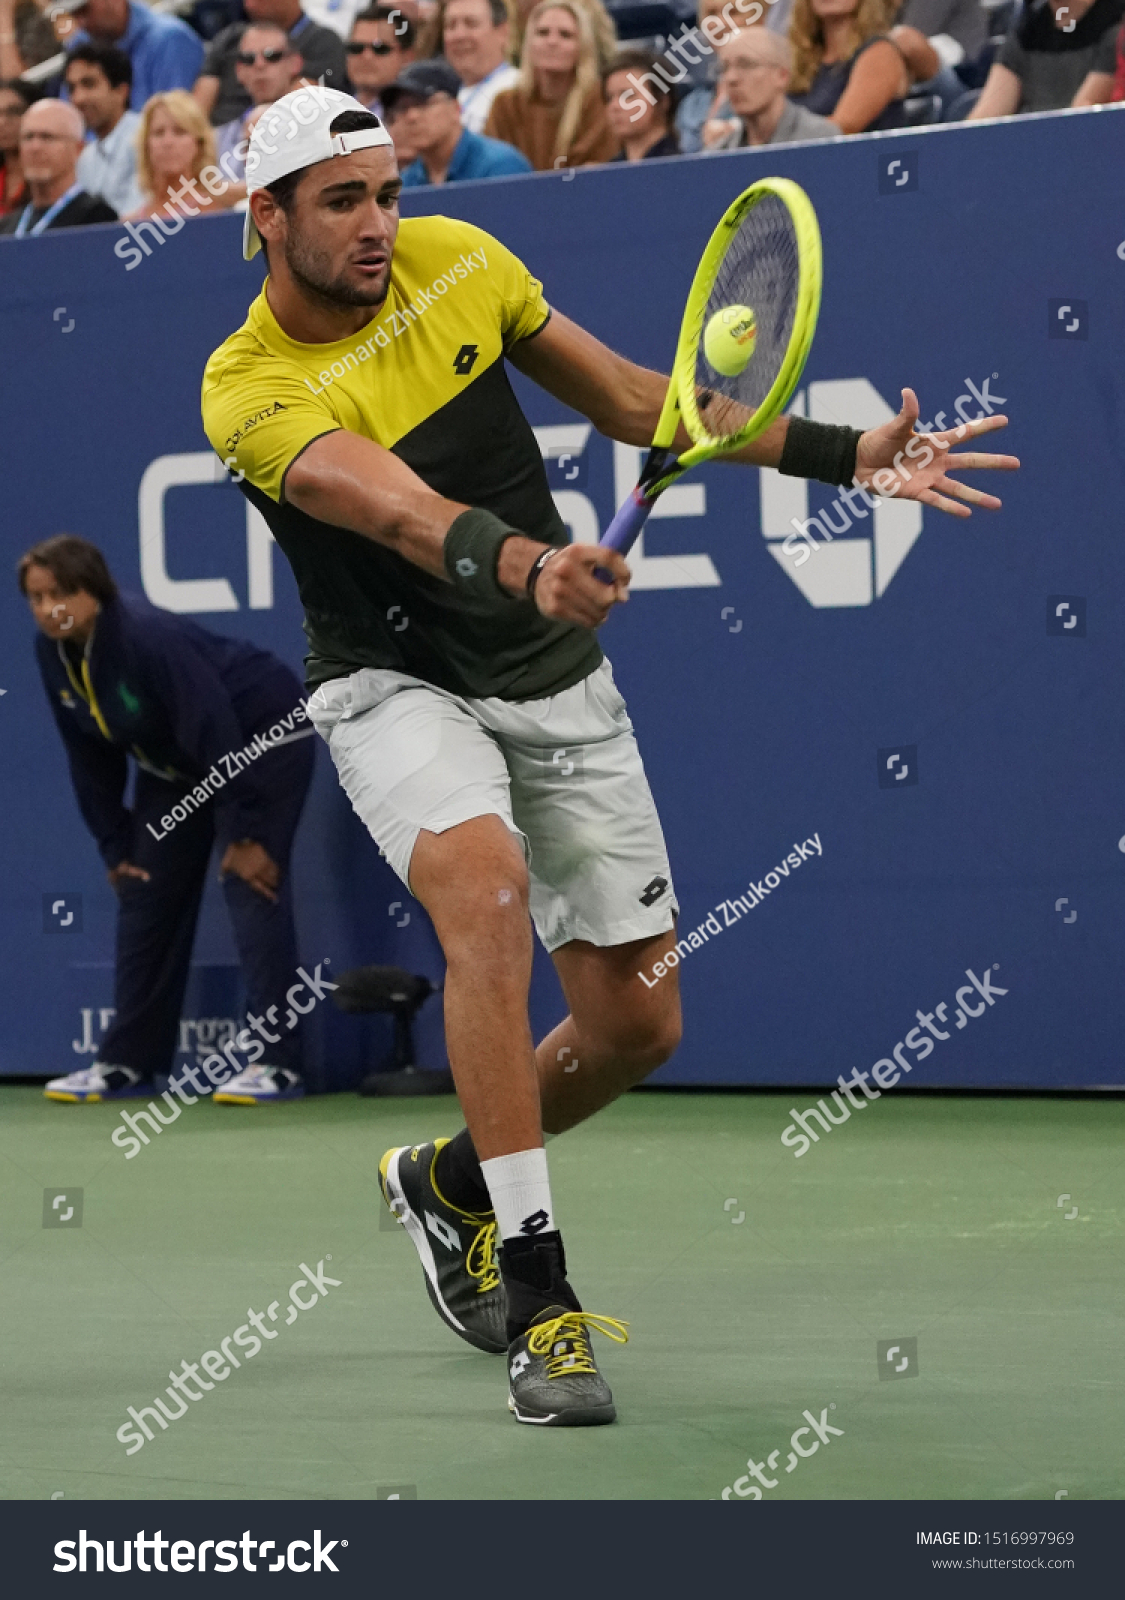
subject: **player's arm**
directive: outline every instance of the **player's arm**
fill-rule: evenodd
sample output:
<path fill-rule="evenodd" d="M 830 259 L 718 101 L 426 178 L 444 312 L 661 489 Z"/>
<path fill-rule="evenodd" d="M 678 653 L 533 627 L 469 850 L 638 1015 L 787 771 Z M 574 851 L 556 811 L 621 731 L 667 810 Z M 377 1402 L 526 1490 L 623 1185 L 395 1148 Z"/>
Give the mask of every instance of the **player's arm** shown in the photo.
<path fill-rule="evenodd" d="M 598 431 L 621 442 L 646 447 L 651 443 L 667 388 L 667 378 L 620 357 L 556 310 L 545 328 L 534 337 L 516 344 L 507 355 L 517 368 L 566 405 L 588 417 Z M 917 500 L 958 516 L 970 515 L 969 506 L 998 510 L 1001 501 L 949 478 L 950 471 L 992 469 L 1013 470 L 1020 465 L 1015 457 L 966 451 L 954 454 L 952 446 L 1007 425 L 1007 417 L 998 414 L 930 436 L 913 433 L 920 409 L 912 391 L 904 390 L 903 408 L 894 421 L 862 433 L 856 446 L 856 479 L 879 495 Z M 780 464 L 790 421 L 781 416 L 757 439 L 723 459 L 756 466 L 776 467 Z M 691 441 L 682 427 L 675 442 L 678 450 L 686 449 Z"/>
<path fill-rule="evenodd" d="M 470 508 L 431 489 L 397 456 L 370 440 L 341 428 L 312 441 L 289 466 L 283 481 L 284 500 L 315 518 L 357 533 L 395 552 L 432 576 L 449 582 L 445 543 L 452 527 Z M 618 554 L 574 543 L 552 556 L 534 590 L 539 611 L 554 619 L 594 628 L 604 621 L 612 605 L 627 598 L 628 566 Z M 523 598 L 531 567 L 551 547 L 519 534 L 506 538 L 500 546 L 496 569 L 498 585 L 513 598 Z M 593 577 L 595 566 L 611 570 L 616 581 L 610 586 Z"/>
<path fill-rule="evenodd" d="M 651 444 L 668 386 L 668 376 L 642 367 L 617 354 L 555 309 L 543 331 L 513 346 L 506 354 L 513 365 L 560 401 L 588 418 L 600 433 L 617 441 L 646 448 Z M 750 465 L 778 466 L 789 421 L 782 417 L 756 439 L 729 458 Z M 687 450 L 692 441 L 681 426 L 675 442 L 677 450 Z"/>

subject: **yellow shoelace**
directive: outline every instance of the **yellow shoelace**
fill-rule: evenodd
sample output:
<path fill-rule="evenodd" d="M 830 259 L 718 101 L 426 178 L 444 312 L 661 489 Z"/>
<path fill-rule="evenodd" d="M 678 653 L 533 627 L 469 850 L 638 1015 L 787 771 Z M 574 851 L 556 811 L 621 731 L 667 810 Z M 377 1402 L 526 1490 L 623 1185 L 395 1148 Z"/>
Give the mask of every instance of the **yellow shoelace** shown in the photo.
<path fill-rule="evenodd" d="M 532 1328 L 528 1340 L 528 1349 L 534 1354 L 546 1357 L 546 1369 L 548 1380 L 578 1374 L 595 1374 L 597 1370 L 590 1346 L 587 1329 L 595 1329 L 619 1344 L 628 1343 L 627 1324 L 616 1319 L 584 1312 L 568 1312 Z"/>
<path fill-rule="evenodd" d="M 479 1280 L 477 1292 L 481 1294 L 497 1289 L 501 1282 L 496 1249 L 497 1225 L 494 1219 L 483 1224 L 477 1231 L 466 1255 L 466 1269 L 469 1276 Z"/>

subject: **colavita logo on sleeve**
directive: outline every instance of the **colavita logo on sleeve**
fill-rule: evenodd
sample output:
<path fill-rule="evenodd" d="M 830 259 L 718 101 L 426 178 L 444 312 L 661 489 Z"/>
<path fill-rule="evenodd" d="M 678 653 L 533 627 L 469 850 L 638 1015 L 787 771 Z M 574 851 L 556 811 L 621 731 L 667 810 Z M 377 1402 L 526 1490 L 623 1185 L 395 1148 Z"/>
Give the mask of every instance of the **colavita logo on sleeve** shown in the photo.
<path fill-rule="evenodd" d="M 242 438 L 260 421 L 288 409 L 280 402 L 275 402 L 272 407 L 266 407 L 246 420 L 238 430 L 228 437 L 226 444 L 227 450 L 233 450 Z"/>

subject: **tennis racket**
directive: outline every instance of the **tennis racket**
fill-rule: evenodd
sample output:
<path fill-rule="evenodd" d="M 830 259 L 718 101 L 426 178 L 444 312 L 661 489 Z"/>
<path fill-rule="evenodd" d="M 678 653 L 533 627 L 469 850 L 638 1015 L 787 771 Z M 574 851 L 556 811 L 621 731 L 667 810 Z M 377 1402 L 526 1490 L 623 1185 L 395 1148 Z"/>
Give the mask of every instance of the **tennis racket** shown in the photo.
<path fill-rule="evenodd" d="M 799 381 L 815 332 L 821 296 L 821 242 L 815 211 L 805 192 L 791 180 L 769 177 L 750 186 L 728 207 L 705 248 L 686 302 L 672 373 L 658 425 L 637 486 L 603 534 L 600 544 L 624 553 L 634 544 L 659 495 L 692 466 L 735 451 L 762 434 L 783 411 Z M 680 455 L 673 446 L 681 420 L 692 442 Z"/>

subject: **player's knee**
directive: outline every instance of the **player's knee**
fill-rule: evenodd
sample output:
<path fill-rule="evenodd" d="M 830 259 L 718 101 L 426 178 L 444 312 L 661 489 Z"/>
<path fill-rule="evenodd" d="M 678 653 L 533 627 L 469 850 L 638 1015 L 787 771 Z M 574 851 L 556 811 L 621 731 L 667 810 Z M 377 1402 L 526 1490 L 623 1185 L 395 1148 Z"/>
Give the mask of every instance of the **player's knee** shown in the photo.
<path fill-rule="evenodd" d="M 630 1082 L 640 1082 L 668 1060 L 678 1047 L 682 1034 L 682 1025 L 678 1008 L 673 1012 L 636 1020 L 631 1027 L 616 1040 L 613 1053 L 625 1069 Z"/>
<path fill-rule="evenodd" d="M 529 918 L 529 878 L 522 861 L 508 861 L 467 877 L 459 885 L 454 904 L 438 924 L 447 961 L 451 966 L 478 965 L 523 954 L 531 947 L 531 928 Z"/>
<path fill-rule="evenodd" d="M 646 1075 L 669 1060 L 679 1046 L 682 1036 L 682 1022 L 678 1007 L 675 1012 L 653 1020 L 648 1030 L 644 1051 L 646 1066 Z"/>

